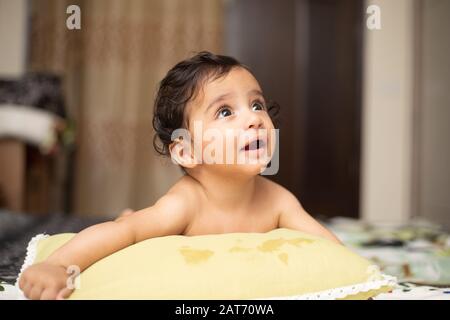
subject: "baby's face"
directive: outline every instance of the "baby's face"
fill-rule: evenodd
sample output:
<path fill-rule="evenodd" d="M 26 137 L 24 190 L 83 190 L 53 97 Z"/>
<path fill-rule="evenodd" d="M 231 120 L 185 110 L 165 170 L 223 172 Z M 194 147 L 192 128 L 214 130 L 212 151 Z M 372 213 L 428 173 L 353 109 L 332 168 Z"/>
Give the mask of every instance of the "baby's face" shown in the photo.
<path fill-rule="evenodd" d="M 195 99 L 188 104 L 185 115 L 187 120 L 189 131 L 194 140 L 201 141 L 202 153 L 202 164 L 209 167 L 213 166 L 217 170 L 237 170 L 253 174 L 257 174 L 266 166 L 273 154 L 275 140 L 273 136 L 274 126 L 268 113 L 262 91 L 257 81 L 251 73 L 243 68 L 233 68 L 227 75 L 218 79 L 207 81 L 199 91 Z M 203 134 L 199 138 L 199 132 Z"/>

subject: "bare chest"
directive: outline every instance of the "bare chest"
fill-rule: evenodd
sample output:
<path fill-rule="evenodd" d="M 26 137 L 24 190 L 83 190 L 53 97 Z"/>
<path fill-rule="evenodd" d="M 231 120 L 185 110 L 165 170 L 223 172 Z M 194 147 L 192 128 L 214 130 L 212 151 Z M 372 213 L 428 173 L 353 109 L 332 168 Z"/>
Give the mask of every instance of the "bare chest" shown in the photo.
<path fill-rule="evenodd" d="M 233 233 L 242 232 L 246 233 L 251 232 L 262 233 L 278 228 L 278 222 L 279 214 L 275 208 L 263 208 L 259 207 L 252 211 L 242 213 L 218 211 L 219 210 L 203 210 L 197 214 L 196 214 L 183 234 L 191 236 L 194 235 L 210 234 Z"/>

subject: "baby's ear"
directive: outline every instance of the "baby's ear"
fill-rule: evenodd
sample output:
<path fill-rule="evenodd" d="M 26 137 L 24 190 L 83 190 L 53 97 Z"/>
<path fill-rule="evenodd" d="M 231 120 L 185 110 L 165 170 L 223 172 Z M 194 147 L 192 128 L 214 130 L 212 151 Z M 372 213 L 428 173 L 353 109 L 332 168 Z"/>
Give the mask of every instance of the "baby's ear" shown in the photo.
<path fill-rule="evenodd" d="M 182 138 L 178 138 L 173 141 L 169 146 L 169 150 L 171 155 L 171 158 L 174 163 L 186 168 L 192 169 L 197 165 L 194 154 L 190 145 L 188 141 L 183 140 Z"/>

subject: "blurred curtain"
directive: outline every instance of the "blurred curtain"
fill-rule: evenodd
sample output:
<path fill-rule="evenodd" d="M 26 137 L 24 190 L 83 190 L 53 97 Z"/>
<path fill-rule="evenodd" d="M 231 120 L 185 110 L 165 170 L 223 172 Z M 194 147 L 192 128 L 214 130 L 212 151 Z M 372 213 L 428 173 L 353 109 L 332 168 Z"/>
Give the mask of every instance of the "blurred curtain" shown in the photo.
<path fill-rule="evenodd" d="M 128 207 L 139 209 L 150 205 L 166 191 L 181 174 L 179 168 L 172 165 L 170 159 L 163 159 L 155 154 L 152 147 L 153 130 L 151 124 L 153 101 L 158 83 L 172 65 L 196 52 L 202 50 L 222 52 L 222 30 L 223 0 L 97 0 L 93 1 L 41 0 L 32 0 L 30 14 L 29 71 L 53 71 L 63 76 L 69 116 L 75 120 L 77 141 L 74 174 L 72 211 L 85 215 L 107 215 L 114 216 L 121 210 Z M 75 3 L 81 8 L 81 30 L 68 30 L 66 26 L 66 7 Z"/>

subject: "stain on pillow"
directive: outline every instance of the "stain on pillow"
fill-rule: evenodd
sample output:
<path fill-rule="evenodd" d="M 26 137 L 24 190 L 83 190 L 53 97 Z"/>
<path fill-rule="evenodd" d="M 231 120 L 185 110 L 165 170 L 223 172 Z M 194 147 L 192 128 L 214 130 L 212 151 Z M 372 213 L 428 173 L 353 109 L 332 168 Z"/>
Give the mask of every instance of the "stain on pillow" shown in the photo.
<path fill-rule="evenodd" d="M 180 252 L 183 256 L 187 264 L 195 264 L 205 262 L 214 254 L 214 252 L 210 250 L 193 249 L 186 246 L 180 248 Z"/>

